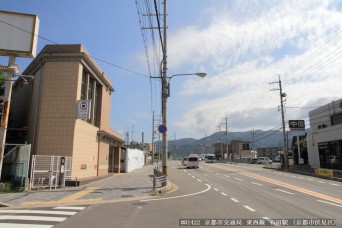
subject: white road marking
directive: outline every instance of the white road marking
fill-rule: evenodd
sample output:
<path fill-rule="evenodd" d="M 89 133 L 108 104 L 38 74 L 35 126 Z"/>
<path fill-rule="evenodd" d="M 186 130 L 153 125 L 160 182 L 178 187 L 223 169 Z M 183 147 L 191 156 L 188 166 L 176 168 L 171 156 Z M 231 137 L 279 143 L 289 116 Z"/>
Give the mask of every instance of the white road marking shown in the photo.
<path fill-rule="evenodd" d="M 306 180 L 312 181 L 315 180 L 310 178 Z"/>
<path fill-rule="evenodd" d="M 183 171 L 187 173 L 187 170 L 185 170 Z"/>
<path fill-rule="evenodd" d="M 291 192 L 290 192 L 280 189 L 275 189 L 275 190 L 283 192 L 289 194 L 296 194 Z"/>
<path fill-rule="evenodd" d="M 243 179 L 237 178 L 233 178 L 240 181 L 243 181 Z"/>
<path fill-rule="evenodd" d="M 21 214 L 25 213 L 28 214 L 43 214 L 60 215 L 73 215 L 77 213 L 78 212 L 64 211 L 57 211 L 39 210 L 0 210 L 0 213 L 15 214 Z"/>
<path fill-rule="evenodd" d="M 255 210 L 254 209 L 250 207 L 245 205 L 244 207 L 249 210 L 253 212 L 255 212 Z"/>
<path fill-rule="evenodd" d="M 225 175 L 224 176 L 228 178 L 231 176 Z"/>
<path fill-rule="evenodd" d="M 189 196 L 197 195 L 208 191 L 211 189 L 211 186 L 207 184 L 205 184 L 207 187 L 208 188 L 204 190 L 199 192 L 183 195 L 171 197 L 161 198 L 152 199 L 140 200 L 142 202 L 152 201 L 165 200 L 180 198 L 186 197 Z"/>
<path fill-rule="evenodd" d="M 192 178 L 197 178 L 194 176 L 192 176 Z"/>
<path fill-rule="evenodd" d="M 323 183 L 327 183 L 323 181 L 318 181 L 316 182 Z"/>
<path fill-rule="evenodd" d="M 335 186 L 341 186 L 339 184 L 331 183 L 329 184 Z"/>
<path fill-rule="evenodd" d="M 263 185 L 259 183 L 251 182 L 251 183 L 259 186 L 263 186 Z"/>
<path fill-rule="evenodd" d="M 220 193 L 224 196 L 227 196 L 227 194 L 222 192 Z"/>
<path fill-rule="evenodd" d="M 1 215 L 0 218 L 0 220 L 22 220 L 39 221 L 48 221 L 61 222 L 67 219 L 64 217 L 56 217 L 38 216 L 29 216 L 7 215 Z"/>
<path fill-rule="evenodd" d="M 189 172 L 188 175 L 191 175 Z"/>
<path fill-rule="evenodd" d="M 216 188 L 213 188 L 213 190 L 218 191 L 220 191 Z"/>
<path fill-rule="evenodd" d="M 86 208 L 87 207 L 77 207 L 69 206 L 71 207 L 67 206 L 60 206 L 58 207 L 52 208 L 55 209 L 59 210 L 57 209 L 66 210 L 82 210 Z"/>
<path fill-rule="evenodd" d="M 231 200 L 235 202 L 240 202 L 234 198 L 230 198 Z"/>
<path fill-rule="evenodd" d="M 202 182 L 202 180 L 198 179 L 197 180 L 197 181 Z"/>
<path fill-rule="evenodd" d="M 299 176 L 301 177 L 297 177 L 303 179 L 305 177 Z"/>
<path fill-rule="evenodd" d="M 341 207 L 342 209 L 342 205 L 340 205 L 329 202 L 321 200 L 317 200 L 317 201 L 328 204 L 333 205 L 339 207 Z"/>
<path fill-rule="evenodd" d="M 33 224 L 24 224 L 8 223 L 3 223 L 5 226 L 7 228 L 51 228 L 55 225 L 49 225 Z M 3 227 L 4 227 L 4 226 L 0 226 Z M 1 225 L 1 222 L 0 224 Z"/>

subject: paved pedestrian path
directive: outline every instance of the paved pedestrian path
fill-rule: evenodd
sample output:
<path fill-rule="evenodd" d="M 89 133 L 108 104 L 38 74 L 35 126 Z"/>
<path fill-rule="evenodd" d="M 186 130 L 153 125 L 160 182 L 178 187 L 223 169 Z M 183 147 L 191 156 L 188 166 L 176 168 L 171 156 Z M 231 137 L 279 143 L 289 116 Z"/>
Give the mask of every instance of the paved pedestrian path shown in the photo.
<path fill-rule="evenodd" d="M 128 173 L 124 173 L 110 176 L 106 178 L 88 184 L 84 186 L 76 187 L 67 187 L 60 189 L 45 190 L 28 192 L 14 193 L 0 194 L 0 205 L 5 206 L 35 206 L 58 205 L 64 204 L 69 205 L 112 202 L 117 201 L 124 201 L 150 197 L 149 194 L 153 189 L 153 184 L 150 175 L 153 175 L 153 165 L 148 165 Z"/>

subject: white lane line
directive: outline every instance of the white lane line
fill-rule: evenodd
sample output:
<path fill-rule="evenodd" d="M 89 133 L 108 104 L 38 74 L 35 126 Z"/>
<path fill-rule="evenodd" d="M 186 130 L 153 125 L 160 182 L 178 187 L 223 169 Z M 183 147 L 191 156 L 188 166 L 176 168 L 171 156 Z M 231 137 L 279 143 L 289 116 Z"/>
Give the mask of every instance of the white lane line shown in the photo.
<path fill-rule="evenodd" d="M 306 180 L 312 181 L 315 180 L 310 178 Z"/>
<path fill-rule="evenodd" d="M 198 182 L 202 182 L 202 180 L 198 179 L 197 180 Z"/>
<path fill-rule="evenodd" d="M 329 202 L 321 200 L 317 200 L 317 201 L 328 204 L 333 205 L 339 207 L 341 207 L 342 209 L 342 205 L 340 205 Z"/>
<path fill-rule="evenodd" d="M 238 200 L 234 198 L 230 198 L 231 200 L 235 202 L 240 202 Z"/>
<path fill-rule="evenodd" d="M 205 184 L 207 187 L 208 188 L 204 190 L 199 192 L 183 195 L 171 197 L 161 198 L 152 199 L 140 200 L 142 202 L 152 201 L 165 200 L 172 199 L 181 198 L 189 196 L 197 195 L 208 191 L 211 189 L 211 186 L 207 184 Z"/>
<path fill-rule="evenodd" d="M 298 177 L 298 178 L 303 179 L 305 177 L 300 177 L 302 176 Z"/>
<path fill-rule="evenodd" d="M 185 170 L 183 171 L 187 173 L 187 170 Z"/>
<path fill-rule="evenodd" d="M 220 191 L 216 188 L 213 188 L 213 190 L 218 191 Z"/>
<path fill-rule="evenodd" d="M 296 194 L 291 192 L 290 192 L 280 189 L 275 189 L 275 190 L 283 192 L 289 194 Z"/>
<path fill-rule="evenodd" d="M 21 214 L 25 213 L 26 214 L 43 214 L 60 215 L 73 215 L 77 213 L 78 212 L 64 211 L 57 211 L 39 210 L 0 210 L 0 213 L 15 214 Z"/>
<path fill-rule="evenodd" d="M 58 209 L 65 210 L 82 210 L 86 208 L 87 207 L 77 207 L 69 206 L 71 207 L 67 206 L 60 206 L 52 208 L 58 210 Z"/>
<path fill-rule="evenodd" d="M 189 172 L 188 175 L 191 175 Z"/>
<path fill-rule="evenodd" d="M 9 215 L 1 215 L 0 218 L 0 220 L 22 220 L 39 221 L 46 221 L 61 222 L 67 219 L 64 217 L 56 217 L 38 216 L 27 216 Z"/>
<path fill-rule="evenodd" d="M 220 193 L 224 196 L 227 196 L 227 194 L 223 192 Z"/>
<path fill-rule="evenodd" d="M 8 228 L 51 228 L 55 225 L 49 225 L 33 224 L 24 224 L 8 223 L 1 223 L 0 222 L 1 227 Z M 3 227 L 1 224 L 4 224 Z"/>
<path fill-rule="evenodd" d="M 339 184 L 331 183 L 329 184 L 335 186 L 341 186 Z"/>
<path fill-rule="evenodd" d="M 255 212 L 255 210 L 254 209 L 250 207 L 245 205 L 244 207 L 249 210 L 253 212 Z"/>
<path fill-rule="evenodd" d="M 243 179 L 237 178 L 233 178 L 240 181 L 243 181 Z"/>
<path fill-rule="evenodd" d="M 197 178 L 194 176 L 192 176 L 192 178 Z"/>
<path fill-rule="evenodd" d="M 323 183 L 327 183 L 323 181 L 318 181 L 316 182 Z"/>
<path fill-rule="evenodd" d="M 215 171 L 209 171 L 213 173 Z"/>
<path fill-rule="evenodd" d="M 264 186 L 262 184 L 254 182 L 251 182 L 251 183 L 259 186 Z"/>
<path fill-rule="evenodd" d="M 225 175 L 224 176 L 228 178 L 231 176 Z"/>

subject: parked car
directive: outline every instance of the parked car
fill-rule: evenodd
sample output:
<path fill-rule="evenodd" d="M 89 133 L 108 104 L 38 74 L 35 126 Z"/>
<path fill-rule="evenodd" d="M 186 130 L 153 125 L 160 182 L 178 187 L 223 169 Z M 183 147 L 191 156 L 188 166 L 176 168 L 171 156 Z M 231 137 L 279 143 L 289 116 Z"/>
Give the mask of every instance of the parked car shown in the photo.
<path fill-rule="evenodd" d="M 272 160 L 271 160 L 267 157 L 259 157 L 257 161 L 257 164 L 272 164 Z"/>
<path fill-rule="evenodd" d="M 278 157 L 275 157 L 273 161 L 279 163 L 281 162 L 281 160 L 280 156 L 276 156 Z"/>

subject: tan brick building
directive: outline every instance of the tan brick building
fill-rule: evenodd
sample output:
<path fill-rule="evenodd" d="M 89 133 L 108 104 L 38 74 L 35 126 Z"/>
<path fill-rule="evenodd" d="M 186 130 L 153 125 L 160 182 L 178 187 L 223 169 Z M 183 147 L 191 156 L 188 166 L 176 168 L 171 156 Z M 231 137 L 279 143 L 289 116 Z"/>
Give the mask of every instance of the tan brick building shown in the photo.
<path fill-rule="evenodd" d="M 22 74 L 27 75 L 33 75 L 32 83 L 24 86 L 19 83 L 15 84 L 12 94 L 11 115 L 11 128 L 25 128 L 29 129 L 17 139 L 32 144 L 32 154 L 45 155 L 68 156 L 72 157 L 72 168 L 71 177 L 84 178 L 106 175 L 110 172 L 120 172 L 120 157 L 122 144 L 121 135 L 110 128 L 110 112 L 111 108 L 110 99 L 114 90 L 108 77 L 95 62 L 83 46 L 79 44 L 73 45 L 46 45 Z M 89 120 L 76 119 L 76 100 L 91 100 L 91 114 Z"/>

